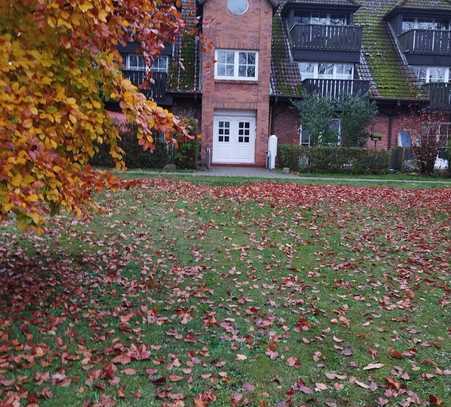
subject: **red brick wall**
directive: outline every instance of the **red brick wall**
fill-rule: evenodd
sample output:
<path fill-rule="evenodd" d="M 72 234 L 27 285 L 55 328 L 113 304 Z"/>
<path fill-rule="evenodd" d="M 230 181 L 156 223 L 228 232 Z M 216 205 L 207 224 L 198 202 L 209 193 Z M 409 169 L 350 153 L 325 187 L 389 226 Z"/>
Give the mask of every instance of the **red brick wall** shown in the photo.
<path fill-rule="evenodd" d="M 264 166 L 266 162 L 267 141 L 269 134 L 269 100 L 271 55 L 272 17 L 272 8 L 268 0 L 249 0 L 249 10 L 242 16 L 234 16 L 227 9 L 227 0 L 209 0 L 204 4 L 203 25 L 203 33 L 212 46 L 203 52 L 202 59 L 202 116 L 203 152 L 207 146 L 212 146 L 214 110 L 240 110 L 255 111 L 257 124 L 256 135 L 256 165 Z M 254 82 L 222 81 L 214 81 L 214 48 L 258 50 L 258 81 Z"/>
<path fill-rule="evenodd" d="M 299 144 L 299 135 L 298 131 L 300 124 L 299 117 L 296 110 L 288 103 L 279 102 L 273 104 L 271 110 L 271 134 L 275 134 L 278 138 L 278 144 Z M 407 122 L 407 114 L 404 110 L 394 111 L 380 112 L 368 128 L 369 133 L 376 133 L 382 136 L 382 139 L 376 143 L 376 149 L 380 150 L 392 148 L 398 146 L 398 134 L 405 126 Z M 374 149 L 374 141 L 369 140 L 367 144 L 367 148 Z M 391 137 L 389 141 L 390 127 L 391 120 Z"/>
<path fill-rule="evenodd" d="M 398 146 L 398 136 L 400 132 L 406 125 L 408 121 L 406 111 L 393 111 L 391 112 L 384 112 L 377 115 L 373 122 L 368 128 L 369 133 L 376 133 L 382 136 L 382 139 L 376 143 L 376 149 L 380 150 L 385 149 L 389 149 Z M 367 144 L 367 148 L 373 149 L 375 148 L 374 141 L 369 140 Z"/>
<path fill-rule="evenodd" d="M 298 112 L 295 108 L 288 103 L 282 102 L 277 102 L 272 104 L 271 109 L 271 134 L 275 134 L 278 138 L 278 144 L 299 144 L 299 131 L 298 131 L 300 124 Z"/>

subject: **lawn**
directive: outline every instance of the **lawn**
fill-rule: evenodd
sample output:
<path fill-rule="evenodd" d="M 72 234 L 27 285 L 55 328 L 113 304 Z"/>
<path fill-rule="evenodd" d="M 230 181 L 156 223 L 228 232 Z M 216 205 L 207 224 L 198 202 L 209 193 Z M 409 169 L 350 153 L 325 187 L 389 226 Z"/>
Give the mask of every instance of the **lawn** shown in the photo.
<path fill-rule="evenodd" d="M 449 337 L 450 235 L 451 188 L 432 189 L 337 185 L 309 185 L 282 183 L 185 179 L 151 177 L 127 189 L 98 195 L 103 211 L 82 222 L 62 216 L 51 218 L 46 236 L 21 235 L 11 223 L 0 227 L 0 406 L 40 405 L 45 406 L 213 406 L 450 406 L 451 342 Z"/>

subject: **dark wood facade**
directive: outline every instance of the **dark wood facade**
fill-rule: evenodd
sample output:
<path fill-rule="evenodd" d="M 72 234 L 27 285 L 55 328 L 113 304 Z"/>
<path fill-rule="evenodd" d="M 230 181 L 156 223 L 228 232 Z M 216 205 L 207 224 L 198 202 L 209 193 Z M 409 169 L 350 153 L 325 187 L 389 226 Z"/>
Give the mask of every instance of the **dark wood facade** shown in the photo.
<path fill-rule="evenodd" d="M 336 25 L 302 24 L 295 24 L 290 30 L 290 38 L 292 49 L 294 59 L 301 61 L 359 63 L 360 59 L 360 52 L 362 44 L 362 31 L 361 27 L 350 25 Z"/>
<path fill-rule="evenodd" d="M 405 32 L 399 35 L 398 39 L 401 50 L 405 55 L 410 65 L 449 66 L 451 65 L 451 31 L 439 30 L 426 30 L 414 29 Z"/>
<path fill-rule="evenodd" d="M 451 83 L 430 83 L 425 85 L 424 85 L 426 92 L 430 102 L 430 109 L 434 111 L 442 111 L 451 112 Z"/>
<path fill-rule="evenodd" d="M 330 100 L 340 100 L 350 96 L 359 97 L 368 97 L 370 85 L 369 81 L 359 80 L 349 80 L 327 79 L 307 79 L 302 82 L 302 88 L 306 94 L 326 98 Z"/>
<path fill-rule="evenodd" d="M 123 75 L 135 85 L 140 88 L 147 98 L 153 99 L 163 105 L 168 105 L 172 104 L 172 96 L 167 93 L 167 86 L 168 74 L 164 72 L 152 72 L 150 78 L 147 71 L 123 70 Z"/>

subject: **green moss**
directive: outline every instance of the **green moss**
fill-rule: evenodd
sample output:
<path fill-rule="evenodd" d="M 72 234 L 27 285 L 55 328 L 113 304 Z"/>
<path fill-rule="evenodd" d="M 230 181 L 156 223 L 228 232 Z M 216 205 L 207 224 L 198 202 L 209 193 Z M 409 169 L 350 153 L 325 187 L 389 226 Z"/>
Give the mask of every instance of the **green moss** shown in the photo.
<path fill-rule="evenodd" d="M 382 2 L 378 2 L 359 0 L 362 6 L 356 13 L 354 19 L 355 23 L 363 27 L 363 46 L 370 68 L 372 76 L 377 86 L 380 96 L 387 97 L 412 98 L 417 96 L 418 90 L 413 83 L 410 82 L 405 72 L 403 72 L 401 62 L 390 37 L 390 33 L 387 31 L 383 17 L 397 4 L 398 0 L 389 0 Z"/>
<path fill-rule="evenodd" d="M 290 58 L 288 52 L 287 45 L 285 41 L 285 36 L 280 15 L 276 15 L 273 17 L 272 32 L 272 53 L 273 73 L 275 76 L 275 80 L 276 92 L 285 96 L 300 96 L 301 87 L 300 84 L 292 85 L 289 76 L 289 70 Z"/>

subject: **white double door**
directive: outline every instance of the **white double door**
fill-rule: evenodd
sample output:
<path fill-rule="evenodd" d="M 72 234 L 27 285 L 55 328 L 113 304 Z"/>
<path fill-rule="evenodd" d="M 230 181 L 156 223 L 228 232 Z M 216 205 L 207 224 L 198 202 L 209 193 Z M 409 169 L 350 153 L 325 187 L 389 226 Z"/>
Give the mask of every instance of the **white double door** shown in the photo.
<path fill-rule="evenodd" d="M 220 111 L 214 113 L 213 138 L 213 148 L 212 163 L 237 164 L 251 164 L 255 163 L 256 119 L 255 112 L 231 111 Z"/>

